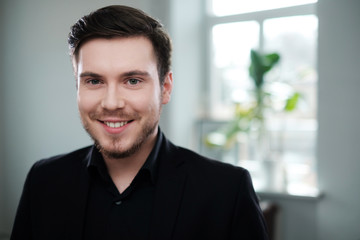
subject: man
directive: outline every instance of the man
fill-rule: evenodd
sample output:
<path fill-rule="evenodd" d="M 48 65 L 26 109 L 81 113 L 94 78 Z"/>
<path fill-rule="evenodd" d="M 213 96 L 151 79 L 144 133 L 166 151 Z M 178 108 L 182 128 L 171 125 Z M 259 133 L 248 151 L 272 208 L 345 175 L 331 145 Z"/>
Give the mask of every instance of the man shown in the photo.
<path fill-rule="evenodd" d="M 48 240 L 61 239 L 185 239 L 267 239 L 266 228 L 248 172 L 240 168 L 207 159 L 188 150 L 173 145 L 163 134 L 158 126 L 162 105 L 169 102 L 174 79 L 170 70 L 171 40 L 159 22 L 139 10 L 124 6 L 110 6 L 98 10 L 80 19 L 71 29 L 68 40 L 76 79 L 78 107 L 83 125 L 94 141 L 94 146 L 84 148 L 71 153 L 42 160 L 34 164 L 27 177 L 12 233 L 11 240 L 24 239 Z"/>

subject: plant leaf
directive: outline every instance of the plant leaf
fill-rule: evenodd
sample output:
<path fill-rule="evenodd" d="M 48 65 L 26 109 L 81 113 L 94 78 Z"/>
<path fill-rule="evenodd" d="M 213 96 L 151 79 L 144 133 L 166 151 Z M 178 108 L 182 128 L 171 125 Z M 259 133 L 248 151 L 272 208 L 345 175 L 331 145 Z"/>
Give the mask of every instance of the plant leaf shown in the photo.
<path fill-rule="evenodd" d="M 268 66 L 273 66 L 277 63 L 278 63 L 280 59 L 280 55 L 276 53 L 273 53 L 265 55 L 265 58 Z"/>
<path fill-rule="evenodd" d="M 293 95 L 287 99 L 286 104 L 284 108 L 284 110 L 288 112 L 292 111 L 297 107 L 297 103 L 298 103 L 300 97 L 301 97 L 300 93 L 296 92 Z"/>
<path fill-rule="evenodd" d="M 258 52 L 252 49 L 251 52 L 250 57 L 251 55 L 251 64 L 249 69 L 249 73 L 250 75 L 253 79 L 256 87 L 260 89 L 263 84 L 264 66 L 264 65 L 260 55 Z"/>

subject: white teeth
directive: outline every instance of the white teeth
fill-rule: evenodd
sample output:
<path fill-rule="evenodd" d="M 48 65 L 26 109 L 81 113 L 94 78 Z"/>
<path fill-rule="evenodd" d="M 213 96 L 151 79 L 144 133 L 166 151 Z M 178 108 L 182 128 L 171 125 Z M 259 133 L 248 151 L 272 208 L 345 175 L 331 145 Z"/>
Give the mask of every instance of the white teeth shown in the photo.
<path fill-rule="evenodd" d="M 118 128 L 123 126 L 128 123 L 127 121 L 125 122 L 103 122 L 109 127 L 114 128 Z"/>

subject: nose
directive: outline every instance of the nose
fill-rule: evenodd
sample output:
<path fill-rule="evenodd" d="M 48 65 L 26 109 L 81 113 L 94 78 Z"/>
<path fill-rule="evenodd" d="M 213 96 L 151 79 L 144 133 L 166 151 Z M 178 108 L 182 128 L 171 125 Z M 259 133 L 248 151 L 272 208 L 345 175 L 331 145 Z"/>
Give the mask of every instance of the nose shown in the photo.
<path fill-rule="evenodd" d="M 104 94 L 101 104 L 102 108 L 109 110 L 114 110 L 122 108 L 125 106 L 125 100 L 123 95 L 119 89 L 115 86 L 108 86 Z"/>

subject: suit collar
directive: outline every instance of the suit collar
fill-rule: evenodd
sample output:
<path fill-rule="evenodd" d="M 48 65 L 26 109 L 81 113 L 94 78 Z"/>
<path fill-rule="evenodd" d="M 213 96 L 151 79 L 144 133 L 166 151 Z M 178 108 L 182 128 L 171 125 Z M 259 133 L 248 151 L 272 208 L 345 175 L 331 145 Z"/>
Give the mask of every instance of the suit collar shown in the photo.
<path fill-rule="evenodd" d="M 177 146 L 174 145 L 163 136 L 163 138 L 158 158 L 158 173 L 154 203 L 154 208 L 152 220 L 150 227 L 151 230 L 149 239 L 171 239 L 174 229 L 180 207 L 186 181 L 187 177 L 186 165 L 182 153 Z M 93 151 L 95 147 L 87 149 L 87 154 L 82 157 L 81 165 L 77 176 L 70 192 L 74 193 L 71 203 L 67 205 L 68 216 L 73 216 L 66 220 L 66 233 L 67 239 L 74 240 L 82 239 L 84 222 L 88 197 L 90 177 L 87 167 Z"/>
<path fill-rule="evenodd" d="M 171 239 L 174 229 L 180 207 L 187 176 L 186 166 L 184 163 L 184 158 L 181 157 L 181 151 L 174 145 L 164 137 L 162 148 L 159 157 L 159 171 L 154 203 L 154 208 L 151 226 L 150 239 Z"/>
<path fill-rule="evenodd" d="M 92 147 L 88 149 L 86 156 L 81 159 L 80 168 L 78 172 L 78 176 L 73 183 L 72 190 L 73 195 L 71 200 L 71 204 L 69 204 L 67 209 L 69 218 L 66 221 L 66 231 L 67 239 L 72 240 L 77 240 L 83 238 L 83 229 L 86 210 L 89 189 L 90 183 L 89 185 L 90 179 L 89 174 L 87 170 L 87 166 L 89 161 L 91 157 L 92 152 L 95 147 Z"/>
<path fill-rule="evenodd" d="M 158 132 L 155 144 L 152 150 L 147 158 L 145 162 L 139 171 L 145 171 L 149 172 L 151 179 L 152 183 L 155 183 L 157 175 L 157 161 L 164 136 L 159 127 Z M 111 180 L 104 160 L 102 155 L 97 147 L 93 146 L 88 156 L 86 161 L 87 163 L 87 167 L 90 173 L 90 177 L 97 170 L 101 177 L 107 181 Z"/>

